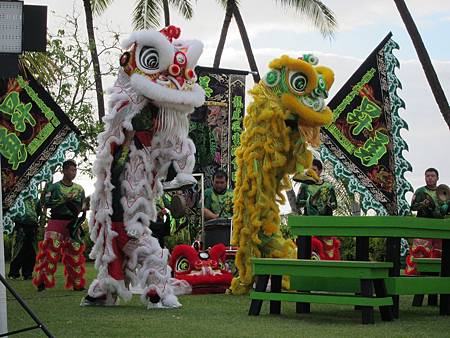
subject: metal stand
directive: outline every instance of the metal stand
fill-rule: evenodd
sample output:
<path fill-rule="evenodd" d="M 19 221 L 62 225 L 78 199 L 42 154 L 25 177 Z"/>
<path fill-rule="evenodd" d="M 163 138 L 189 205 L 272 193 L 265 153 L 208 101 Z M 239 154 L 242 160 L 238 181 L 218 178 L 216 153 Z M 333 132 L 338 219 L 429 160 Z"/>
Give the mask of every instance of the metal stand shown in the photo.
<path fill-rule="evenodd" d="M 0 333 L 0 337 L 6 337 L 10 335 L 17 334 L 19 333 L 36 329 L 41 329 L 47 336 L 52 338 L 54 337 L 48 329 L 40 320 L 34 313 L 31 309 L 14 289 L 9 285 L 4 277 L 0 273 L 0 280 L 5 287 L 7 288 L 22 307 L 30 316 L 37 325 L 30 327 L 22 329 L 4 333 Z"/>

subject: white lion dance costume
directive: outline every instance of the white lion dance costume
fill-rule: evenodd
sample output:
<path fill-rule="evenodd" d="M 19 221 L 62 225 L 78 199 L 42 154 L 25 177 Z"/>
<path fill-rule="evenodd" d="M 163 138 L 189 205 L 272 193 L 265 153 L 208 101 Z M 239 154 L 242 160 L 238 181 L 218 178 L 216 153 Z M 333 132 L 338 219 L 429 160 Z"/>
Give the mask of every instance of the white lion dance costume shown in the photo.
<path fill-rule="evenodd" d="M 189 284 L 171 277 L 170 268 L 167 264 L 169 254 L 167 249 L 162 249 L 157 239 L 151 236 L 149 224 L 156 219 L 155 201 L 162 195 L 163 187 L 171 189 L 196 182 L 192 175 L 195 159 L 195 146 L 188 137 L 189 114 L 204 102 L 204 91 L 196 83 L 194 68 L 202 51 L 202 43 L 196 40 L 176 41 L 180 34 L 180 29 L 172 25 L 160 31 L 136 31 L 122 45 L 127 51 L 121 57 L 118 78 L 111 91 L 110 112 L 104 119 L 105 131 L 100 134 L 97 158 L 94 164 L 94 170 L 97 180 L 91 202 L 90 236 L 95 244 L 90 255 L 94 259 L 98 275 L 91 285 L 81 305 L 114 305 L 118 295 L 125 300 L 131 299 L 130 285 L 140 285 L 144 290 L 141 299 L 149 307 L 180 307 L 176 295 L 189 292 Z"/>

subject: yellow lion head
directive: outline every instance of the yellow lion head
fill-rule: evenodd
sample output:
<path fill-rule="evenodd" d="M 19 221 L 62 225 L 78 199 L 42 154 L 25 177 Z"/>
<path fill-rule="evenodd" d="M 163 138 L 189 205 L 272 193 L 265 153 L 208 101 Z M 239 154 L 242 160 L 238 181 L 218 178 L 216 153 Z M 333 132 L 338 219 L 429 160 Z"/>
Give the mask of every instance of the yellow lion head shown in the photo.
<path fill-rule="evenodd" d="M 317 127 L 329 124 L 332 120 L 332 111 L 325 105 L 325 100 L 328 96 L 328 91 L 334 81 L 334 73 L 330 68 L 322 66 L 316 66 L 319 60 L 311 54 L 307 54 L 302 57 L 297 59 L 284 55 L 274 60 L 269 64 L 270 70 L 263 79 L 263 83 L 280 98 L 282 105 L 291 113 L 291 117 L 298 120 L 299 125 L 311 127 Z"/>

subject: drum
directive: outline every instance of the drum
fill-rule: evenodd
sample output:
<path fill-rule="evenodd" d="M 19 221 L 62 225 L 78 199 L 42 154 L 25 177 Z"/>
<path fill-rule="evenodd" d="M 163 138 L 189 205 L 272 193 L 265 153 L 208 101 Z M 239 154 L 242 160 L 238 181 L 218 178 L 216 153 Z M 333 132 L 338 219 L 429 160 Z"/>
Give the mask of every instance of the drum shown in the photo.
<path fill-rule="evenodd" d="M 206 249 L 218 243 L 222 243 L 226 246 L 230 246 L 231 238 L 231 219 L 219 218 L 217 219 L 209 220 L 204 223 L 204 248 Z"/>

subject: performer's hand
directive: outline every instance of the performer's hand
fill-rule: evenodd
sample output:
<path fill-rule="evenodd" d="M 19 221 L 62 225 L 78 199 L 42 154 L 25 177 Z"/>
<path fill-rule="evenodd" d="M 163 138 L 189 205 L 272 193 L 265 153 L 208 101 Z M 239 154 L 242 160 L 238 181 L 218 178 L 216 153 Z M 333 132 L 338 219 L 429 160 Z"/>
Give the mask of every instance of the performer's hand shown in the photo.
<path fill-rule="evenodd" d="M 130 130 L 124 129 L 124 133 L 125 137 L 123 144 L 125 146 L 129 146 L 131 144 L 135 134 L 135 132 L 134 130 Z"/>
<path fill-rule="evenodd" d="M 131 229 L 127 231 L 127 235 L 132 238 L 137 239 L 141 236 L 140 235 L 138 231 L 139 230 L 133 229 Z"/>
<path fill-rule="evenodd" d="M 420 208 L 423 209 L 428 209 L 432 207 L 431 202 L 432 204 L 431 200 L 427 199 L 425 199 L 421 202 L 420 203 Z"/>
<path fill-rule="evenodd" d="M 447 203 L 445 204 L 443 204 L 440 208 L 440 212 L 442 216 L 445 216 L 447 213 L 449 209 L 449 204 Z"/>

